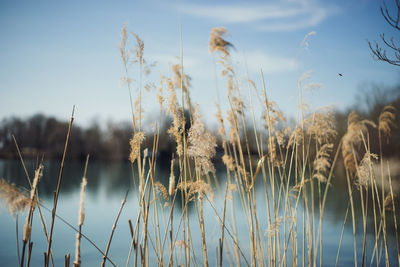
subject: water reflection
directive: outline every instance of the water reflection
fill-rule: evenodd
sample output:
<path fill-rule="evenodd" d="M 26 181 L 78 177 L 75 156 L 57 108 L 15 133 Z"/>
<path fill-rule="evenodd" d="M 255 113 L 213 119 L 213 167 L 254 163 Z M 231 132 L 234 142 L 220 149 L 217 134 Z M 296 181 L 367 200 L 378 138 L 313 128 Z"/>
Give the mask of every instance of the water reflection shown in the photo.
<path fill-rule="evenodd" d="M 121 260 L 118 265 L 123 264 L 129 247 L 129 229 L 127 223 L 128 219 L 135 221 L 138 212 L 136 167 L 132 170 L 130 162 L 106 162 L 90 161 L 88 167 L 87 200 L 85 204 L 87 220 L 84 225 L 85 233 L 92 238 L 100 246 L 105 246 L 108 233 L 125 192 L 130 188 L 130 193 L 127 205 L 122 215 L 117 235 L 118 237 L 112 247 L 119 250 L 110 255 L 115 258 L 121 256 Z M 324 240 L 324 257 L 333 258 L 327 262 L 334 262 L 338 245 L 339 237 L 349 200 L 346 182 L 339 177 L 335 177 L 329 190 L 324 216 L 323 236 Z M 65 165 L 61 188 L 59 214 L 69 221 L 74 222 L 77 216 L 80 185 L 84 169 L 84 162 L 76 161 L 67 161 Z M 54 191 L 57 185 L 60 166 L 60 162 L 54 161 L 45 161 L 43 175 L 38 188 L 40 197 L 46 205 L 51 206 Z M 23 188 L 30 188 L 24 170 L 20 162 L 16 160 L 0 160 L 0 177 Z M 264 183 L 260 176 L 255 183 L 257 210 L 261 226 L 267 229 L 268 222 Z M 218 244 L 218 239 L 215 234 L 216 228 L 216 213 L 206 202 L 206 228 L 211 258 L 216 256 L 211 252 Z M 239 197 L 235 196 L 233 205 L 238 219 L 238 227 L 239 237 L 244 247 L 248 245 L 248 230 L 245 220 L 239 220 L 247 215 L 243 210 Z M 353 258 L 351 218 L 349 217 L 346 226 L 346 231 L 341 254 L 341 265 Z M 74 233 L 66 227 L 58 224 L 61 230 L 55 232 L 64 240 L 59 244 L 55 243 L 55 248 L 63 252 L 68 241 L 69 252 L 73 251 L 74 241 Z M 0 216 L 1 227 L 0 234 L 11 243 L 15 243 L 15 235 L 9 230 L 14 228 L 12 218 L 3 212 Z M 372 199 L 369 194 L 369 203 L 367 237 L 368 244 L 367 251 L 371 255 L 374 242 L 374 219 L 372 209 Z M 359 193 L 354 190 L 354 200 L 357 223 L 358 246 L 362 245 L 363 227 Z M 390 257 L 395 263 L 396 258 L 393 213 L 387 212 L 387 229 L 391 246 Z M 169 166 L 158 165 L 155 170 L 155 179 L 167 187 L 170 171 Z M 16 258 L 15 249 L 9 249 L 1 248 L 0 257 L 8 265 Z M 91 257 L 94 263 L 89 265 L 98 265 L 97 261 L 100 257 L 95 250 L 86 244 L 86 260 Z M 42 235 L 39 221 L 34 224 L 38 227 L 36 241 L 36 252 L 40 254 L 40 246 L 44 246 L 45 240 L 39 241 Z M 216 191 L 214 204 L 220 213 L 224 195 Z M 182 199 L 178 193 L 175 214 L 175 219 L 180 217 L 182 205 Z M 217 177 L 224 177 L 219 183 L 223 189 L 226 176 L 225 168 L 221 167 L 217 169 Z M 29 175 L 32 176 L 37 165 L 37 161 L 27 161 L 26 165 Z M 190 214 L 196 215 L 196 207 L 194 202 L 190 202 L 188 206 Z M 198 226 L 197 217 L 193 215 L 191 221 L 194 230 Z M 42 256 L 36 255 L 32 262 L 41 265 Z M 164 208 L 161 221 L 168 216 L 169 208 Z M 199 232 L 193 231 L 193 240 L 200 240 Z M 319 203 L 319 194 L 314 194 L 315 203 Z M 300 218 L 303 211 L 301 202 L 298 210 Z M 318 208 L 315 208 L 315 217 L 318 218 Z M 303 226 L 299 218 L 298 230 Z M 318 184 L 314 183 L 314 188 L 318 191 Z M 321 192 L 325 190 L 325 185 L 321 185 Z M 201 252 L 200 244 L 193 244 L 198 247 Z M 227 217 L 232 215 L 228 209 Z M 63 254 L 59 255 L 61 262 Z"/>

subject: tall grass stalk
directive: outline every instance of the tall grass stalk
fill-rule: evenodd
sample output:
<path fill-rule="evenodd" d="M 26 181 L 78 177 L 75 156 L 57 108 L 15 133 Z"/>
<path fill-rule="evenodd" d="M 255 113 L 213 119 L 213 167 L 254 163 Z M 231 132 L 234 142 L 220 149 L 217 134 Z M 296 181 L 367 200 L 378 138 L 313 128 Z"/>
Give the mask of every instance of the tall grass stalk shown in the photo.
<path fill-rule="evenodd" d="M 69 143 L 69 139 L 71 134 L 72 125 L 74 120 L 74 113 L 75 107 L 74 105 L 72 112 L 71 118 L 68 127 L 68 132 L 67 132 L 65 144 L 62 158 L 56 190 L 54 194 L 54 202 L 52 212 L 52 217 L 50 227 L 50 232 L 49 236 L 48 247 L 45 259 L 45 266 L 48 267 L 49 265 L 49 258 L 51 254 L 51 249 L 53 233 L 57 207 L 59 194 L 61 186 L 66 155 Z"/>

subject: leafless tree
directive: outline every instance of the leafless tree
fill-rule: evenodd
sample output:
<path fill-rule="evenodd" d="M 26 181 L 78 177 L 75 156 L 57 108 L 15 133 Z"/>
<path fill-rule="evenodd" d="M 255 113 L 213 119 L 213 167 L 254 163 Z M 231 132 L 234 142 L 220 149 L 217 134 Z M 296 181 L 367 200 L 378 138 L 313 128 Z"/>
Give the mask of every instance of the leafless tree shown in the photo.
<path fill-rule="evenodd" d="M 370 48 L 374 58 L 388 63 L 396 66 L 400 66 L 400 48 L 399 44 L 396 44 L 392 36 L 388 39 L 383 33 L 379 35 L 383 43 L 381 46 L 375 40 L 374 43 L 368 42 Z M 395 7 L 390 9 L 390 13 L 388 7 L 384 1 L 382 5 L 380 9 L 382 15 L 389 25 L 398 31 L 400 31 L 400 0 L 395 0 Z"/>

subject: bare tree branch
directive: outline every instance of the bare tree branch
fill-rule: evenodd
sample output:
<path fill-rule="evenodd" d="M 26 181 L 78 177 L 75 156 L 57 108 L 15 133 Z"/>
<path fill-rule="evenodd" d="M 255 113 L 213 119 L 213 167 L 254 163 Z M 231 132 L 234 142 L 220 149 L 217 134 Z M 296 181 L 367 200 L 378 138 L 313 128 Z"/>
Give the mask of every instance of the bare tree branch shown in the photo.
<path fill-rule="evenodd" d="M 383 61 L 396 66 L 400 66 L 400 46 L 395 43 L 393 37 L 390 37 L 390 39 L 385 38 L 384 32 L 380 36 L 383 43 L 383 48 L 375 40 L 373 45 L 369 40 L 368 44 L 370 49 L 372 53 L 373 58 L 377 60 Z M 380 10 L 382 15 L 388 24 L 400 32 L 400 0 L 395 0 L 395 5 L 396 3 L 397 10 L 395 14 L 390 14 L 386 2 L 383 2 L 383 6 L 381 6 Z M 392 55 L 388 56 L 387 51 Z M 396 8 L 392 9 L 395 10 Z"/>

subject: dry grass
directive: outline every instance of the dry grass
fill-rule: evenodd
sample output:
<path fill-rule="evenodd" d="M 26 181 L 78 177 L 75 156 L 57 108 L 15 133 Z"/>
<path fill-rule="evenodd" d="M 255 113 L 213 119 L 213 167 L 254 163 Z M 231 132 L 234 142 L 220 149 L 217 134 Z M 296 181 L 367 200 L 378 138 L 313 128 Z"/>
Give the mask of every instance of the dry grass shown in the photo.
<path fill-rule="evenodd" d="M 323 217 L 329 189 L 332 183 L 334 169 L 342 159 L 345 167 L 349 199 L 341 199 L 351 213 L 354 241 L 354 265 L 389 263 L 386 214 L 396 210 L 393 192 L 389 175 L 391 193 L 385 194 L 384 189 L 378 187 L 373 169 L 374 161 L 379 158 L 383 178 L 384 161 L 382 151 L 378 151 L 379 157 L 370 151 L 370 131 L 378 131 L 380 140 L 384 138 L 389 141 L 396 110 L 390 106 L 384 108 L 377 124 L 371 121 L 361 119 L 353 111 L 348 118 L 347 133 L 339 141 L 332 114 L 329 110 L 319 111 L 306 115 L 301 92 L 316 84 L 302 85 L 311 75 L 307 72 L 298 81 L 300 115 L 296 125 L 291 128 L 275 102 L 269 100 L 261 71 L 262 88 L 257 88 L 255 83 L 247 77 L 247 83 L 250 95 L 256 94 L 263 111 L 263 120 L 260 124 L 255 116 L 254 102 L 243 97 L 242 86 L 233 65 L 229 49 L 233 45 L 225 39 L 230 35 L 225 28 L 215 28 L 210 31 L 209 51 L 216 56 L 216 66 L 221 69 L 221 79 L 226 82 L 227 101 L 229 108 L 224 115 L 217 105 L 218 132 L 224 155 L 216 155 L 217 139 L 206 127 L 202 121 L 199 107 L 190 101 L 190 77 L 184 74 L 182 64 L 172 66 L 173 77 L 162 77 L 157 92 L 157 100 L 160 105 L 160 116 L 163 116 L 163 87 L 168 89 L 167 114 L 173 118 L 168 132 L 176 143 L 176 157 L 172 155 L 168 189 L 156 179 L 157 158 L 160 125 L 156 126 L 153 133 L 144 133 L 141 126 L 142 118 L 142 76 L 145 72 L 144 42 L 134 33 L 135 49 L 128 50 L 129 38 L 125 25 L 121 33 L 120 52 L 126 73 L 123 79 L 128 88 L 132 114 L 133 137 L 129 144 L 131 152 L 129 158 L 132 168 L 132 176 L 136 189 L 139 207 L 135 222 L 130 221 L 131 239 L 126 265 L 159 266 L 171 266 L 214 265 L 210 260 L 210 254 L 216 252 L 216 265 L 246 266 L 322 266 L 326 264 L 323 256 L 324 240 L 322 231 Z M 4 180 L 0 181 L 0 195 L 13 215 L 30 208 L 24 229 L 21 266 L 24 262 L 26 243 L 32 249 L 31 235 L 32 223 L 31 217 L 38 202 L 36 188 L 42 172 L 39 166 L 33 181 L 30 198 Z M 81 187 L 75 266 L 81 266 L 80 241 L 84 216 L 84 193 L 87 182 L 85 172 Z M 54 203 L 50 234 L 46 238 L 48 242 L 45 265 L 50 264 L 52 234 L 65 157 L 64 153 Z M 213 237 L 207 236 L 209 225 L 205 224 L 204 211 L 206 205 L 214 212 L 219 230 L 213 233 Z M 139 66 L 139 81 L 135 109 L 132 100 L 133 84 L 129 77 L 130 67 Z M 126 194 L 116 219 L 105 251 L 99 261 L 104 266 L 107 262 L 109 250 L 118 219 L 126 200 Z M 361 261 L 357 252 L 357 224 L 361 219 L 363 223 L 363 244 Z M 366 249 L 366 238 L 367 228 L 374 227 L 374 250 L 372 254 Z M 244 221 L 247 226 L 247 239 L 239 238 L 237 220 Z M 202 251 L 194 251 L 193 234 L 197 230 L 201 235 Z M 216 172 L 214 165 L 216 159 L 224 163 L 226 173 L 221 178 L 221 172 Z M 360 201 L 363 218 L 355 218 L 355 200 Z M 218 239 L 218 246 L 214 248 L 207 245 L 209 238 Z M 214 203 L 213 194 L 223 195 L 223 203 Z M 368 225 L 368 211 L 373 211 L 374 225 Z M 152 146 L 143 147 L 145 135 L 153 141 Z M 240 203 L 242 216 L 237 218 L 235 202 Z M 194 203 L 195 215 L 189 215 L 188 204 Z M 385 260 L 377 256 L 382 246 L 385 250 Z M 259 214 L 259 206 L 265 207 L 266 219 Z M 173 211 L 178 198 L 182 200 L 180 209 Z M 264 190 L 263 199 L 256 193 L 256 187 Z M 198 225 L 190 222 L 189 216 L 197 216 Z M 308 47 L 307 38 L 316 33 L 309 33 L 301 45 Z M 65 146 L 66 152 L 73 119 L 72 118 Z M 190 129 L 185 129 L 186 121 L 190 121 Z M 341 240 L 337 251 L 339 260 L 341 244 Z M 185 106 L 190 115 L 185 117 Z M 64 262 L 69 265 L 69 255 Z M 219 187 L 225 181 L 225 187 Z M 247 120 L 248 113 L 252 120 Z"/>

